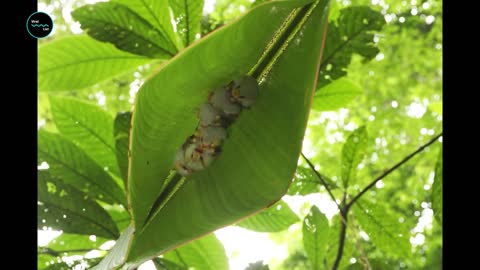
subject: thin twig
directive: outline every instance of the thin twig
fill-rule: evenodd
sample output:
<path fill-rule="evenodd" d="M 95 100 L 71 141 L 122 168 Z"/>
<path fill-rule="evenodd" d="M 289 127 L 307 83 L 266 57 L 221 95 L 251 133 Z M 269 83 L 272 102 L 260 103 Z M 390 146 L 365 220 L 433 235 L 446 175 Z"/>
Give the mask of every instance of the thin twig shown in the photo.
<path fill-rule="evenodd" d="M 421 152 L 426 148 L 437 141 L 443 134 L 443 132 L 441 132 L 441 133 L 432 138 L 429 142 L 420 147 L 415 151 L 407 156 L 399 162 L 389 169 L 385 170 L 385 171 L 368 185 L 349 202 L 346 206 L 346 207 L 347 212 L 349 208 L 364 194 L 370 189 L 379 181 L 381 180 L 394 171 L 402 165 L 408 161 L 416 155 Z"/>
<path fill-rule="evenodd" d="M 320 181 L 327 191 L 331 198 L 334 202 L 338 208 L 340 212 L 343 211 L 341 206 L 338 203 L 332 192 L 321 174 L 314 168 L 314 166 L 308 158 L 302 152 L 301 154 L 302 156 L 307 162 L 309 166 L 319 179 Z M 342 217 L 344 216 L 340 215 L 341 220 L 346 226 L 347 224 L 347 220 Z"/>
<path fill-rule="evenodd" d="M 314 166 L 308 158 L 302 152 L 301 154 L 302 156 L 308 164 L 309 166 L 319 179 L 324 186 L 331 198 L 337 206 L 340 211 L 341 211 L 341 207 L 338 203 L 329 187 L 324 179 L 320 174 L 315 168 Z"/>

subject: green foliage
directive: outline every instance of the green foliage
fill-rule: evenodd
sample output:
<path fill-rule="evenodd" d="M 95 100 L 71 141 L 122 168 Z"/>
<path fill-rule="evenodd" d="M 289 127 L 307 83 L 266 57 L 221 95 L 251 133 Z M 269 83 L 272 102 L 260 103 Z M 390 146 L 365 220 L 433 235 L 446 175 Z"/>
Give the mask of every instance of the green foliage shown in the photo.
<path fill-rule="evenodd" d="M 93 200 L 83 195 L 83 193 L 68 185 L 54 179 L 48 172 L 40 171 L 38 174 L 38 205 L 37 226 L 40 228 L 44 226 L 48 226 L 58 230 L 62 230 L 67 233 L 71 233 L 92 235 L 96 235 L 112 239 L 116 239 L 119 235 L 118 229 L 112 219 L 104 209 Z"/>
<path fill-rule="evenodd" d="M 362 126 L 357 129 L 348 137 L 346 142 L 343 147 L 342 152 L 341 172 L 343 184 L 344 188 L 348 188 L 350 180 L 354 180 L 356 175 L 357 167 L 365 156 L 365 151 L 367 146 L 368 138 L 367 130 L 365 126 Z"/>
<path fill-rule="evenodd" d="M 299 219 L 296 215 L 285 202 L 280 201 L 267 209 L 236 224 L 238 226 L 251 230 L 259 232 L 279 232 L 287 229 L 293 224 L 299 221 Z"/>
<path fill-rule="evenodd" d="M 399 256 L 404 258 L 410 256 L 411 252 L 411 249 L 409 241 L 409 231 L 405 224 L 398 221 L 399 218 L 393 213 L 386 208 L 379 204 L 372 204 L 365 201 L 360 202 L 355 204 L 355 216 L 362 228 L 369 236 L 374 244 L 383 251 L 388 253 L 393 257 Z"/>
<path fill-rule="evenodd" d="M 287 193 L 289 195 L 306 195 L 319 192 L 321 183 L 322 183 L 318 177 L 312 169 L 298 166 L 295 173 L 294 177 Z M 332 190 L 339 187 L 328 177 L 324 175 L 320 174 L 323 179 L 324 179 L 328 186 Z"/>
<path fill-rule="evenodd" d="M 437 163 L 435 169 L 435 173 L 434 182 L 432 188 L 432 208 L 434 212 L 435 219 L 442 225 L 443 200 L 443 161 L 442 150 L 440 150 L 439 153 Z"/>
<path fill-rule="evenodd" d="M 115 174 L 119 174 L 117 164 L 115 158 L 115 151 L 113 137 L 113 119 L 108 113 L 96 105 L 79 100 L 61 96 L 50 96 L 50 104 L 55 125 L 59 132 L 68 139 L 73 142 L 95 161 L 99 165 Z"/>
<path fill-rule="evenodd" d="M 87 5 L 77 9 L 72 13 L 72 17 L 81 23 L 82 28 L 90 36 L 100 41 L 112 43 L 117 48 L 128 52 L 153 58 L 168 58 L 172 56 L 177 52 L 175 46 L 169 38 L 163 33 L 155 28 L 146 20 L 125 5 L 112 2 L 101 2 L 91 5 Z"/>
<path fill-rule="evenodd" d="M 86 193 L 93 198 L 99 199 L 108 203 L 118 203 L 126 205 L 125 194 L 109 174 L 78 147 L 60 135 L 41 130 L 38 133 L 38 163 L 47 162 L 49 167 L 49 173 L 53 176 L 61 178 L 65 182 Z"/>
<path fill-rule="evenodd" d="M 179 43 L 179 37 L 174 32 L 169 9 L 168 0 L 113 0 L 112 2 L 119 3 L 129 8 L 153 26 L 160 36 L 168 37 L 168 41 L 166 47 L 170 47 L 172 45 L 168 43 L 174 43 L 177 51 L 183 47 Z"/>
<path fill-rule="evenodd" d="M 103 81 L 133 69 L 138 66 L 150 62 L 148 58 L 120 51 L 116 49 L 111 45 L 99 42 L 85 36 L 70 36 L 46 44 L 39 47 L 38 52 L 38 91 L 60 91 L 81 89 Z"/>
<path fill-rule="evenodd" d="M 321 90 L 316 93 L 315 98 L 313 105 L 313 109 L 317 111 L 330 111 L 337 110 L 341 108 L 346 106 L 350 101 L 363 92 L 360 86 L 345 78 L 341 78 L 321 88 Z"/>
<path fill-rule="evenodd" d="M 86 252 L 80 250 L 92 250 L 97 249 L 104 243 L 109 239 L 99 237 L 95 237 L 94 242 L 90 236 L 76 234 L 62 233 L 61 235 L 51 241 L 46 247 L 50 249 L 61 254 L 66 251 L 69 255 L 80 253 L 80 254 Z"/>
<path fill-rule="evenodd" d="M 167 253 L 162 257 L 165 259 L 187 268 L 207 270 L 228 270 L 228 260 L 221 242 L 212 234 L 201 238 Z"/>
<path fill-rule="evenodd" d="M 298 166 L 296 170 L 294 177 L 290 186 L 288 190 L 288 195 L 306 195 L 311 193 L 315 193 L 320 191 L 319 187 L 320 181 L 316 176 L 311 169 Z"/>
<path fill-rule="evenodd" d="M 204 1 L 202 0 L 168 0 L 173 12 L 177 31 L 180 35 L 182 39 L 184 46 L 187 46 L 194 42 L 196 38 L 196 35 L 200 33 L 200 23 Z"/>
<path fill-rule="evenodd" d="M 336 21 L 329 23 L 328 32 L 328 36 L 326 40 L 325 49 L 322 60 L 322 68 L 319 74 L 317 87 L 320 89 L 332 81 L 338 79 L 347 74 L 346 69 L 350 63 L 353 54 L 359 54 L 364 57 L 366 61 L 370 60 L 377 55 L 379 51 L 373 41 L 375 31 L 380 31 L 385 24 L 385 20 L 381 13 L 364 6 L 352 6 L 340 10 L 340 14 Z"/>
<path fill-rule="evenodd" d="M 305 218 L 303 222 L 303 240 L 305 251 L 307 252 L 309 259 L 311 263 L 311 269 L 323 269 L 325 264 L 324 259 L 326 255 L 326 251 L 328 236 L 329 238 L 330 229 L 328 220 L 324 214 L 320 212 L 316 206 L 313 206 L 310 211 L 310 212 Z"/>

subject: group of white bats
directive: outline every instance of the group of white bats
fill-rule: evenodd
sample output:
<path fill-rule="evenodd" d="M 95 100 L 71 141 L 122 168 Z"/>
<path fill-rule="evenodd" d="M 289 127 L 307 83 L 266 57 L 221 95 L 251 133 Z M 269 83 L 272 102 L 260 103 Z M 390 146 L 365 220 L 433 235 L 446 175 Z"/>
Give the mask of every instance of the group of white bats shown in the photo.
<path fill-rule="evenodd" d="M 220 153 L 222 143 L 227 137 L 227 129 L 237 118 L 244 108 L 249 108 L 255 101 L 259 92 L 259 87 L 256 80 L 253 77 L 245 75 L 211 92 L 208 97 L 208 101 L 202 104 L 199 108 L 197 114 L 199 122 L 195 131 L 182 145 L 177 151 L 175 157 L 175 168 L 180 175 L 186 176 L 194 172 L 200 171 L 209 166 Z"/>

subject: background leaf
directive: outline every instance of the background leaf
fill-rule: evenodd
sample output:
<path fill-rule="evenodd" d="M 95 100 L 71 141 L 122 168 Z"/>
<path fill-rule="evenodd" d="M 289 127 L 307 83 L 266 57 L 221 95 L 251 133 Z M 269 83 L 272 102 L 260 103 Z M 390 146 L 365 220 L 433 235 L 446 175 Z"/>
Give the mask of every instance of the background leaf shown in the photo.
<path fill-rule="evenodd" d="M 72 17 L 81 23 L 81 27 L 90 36 L 100 41 L 112 43 L 117 48 L 128 52 L 153 58 L 168 58 L 172 56 L 177 52 L 175 46 L 170 39 L 151 25 L 150 23 L 126 6 L 113 2 L 101 2 L 95 4 L 82 6 L 72 12 Z"/>
<path fill-rule="evenodd" d="M 177 245 L 231 223 L 257 211 L 277 200 L 286 192 L 296 167 L 312 98 L 324 31 L 328 10 L 326 2 L 301 9 L 310 15 L 295 31 L 303 35 L 283 50 L 260 86 L 260 93 L 255 105 L 243 113 L 229 129 L 229 137 L 224 143 L 221 155 L 206 169 L 187 177 L 185 183 L 168 202 L 135 236 L 128 261 L 136 262 L 160 253 L 169 247 Z M 159 179 L 164 179 L 172 167 L 175 151 L 194 130 L 196 125 L 195 108 L 206 99 L 210 90 L 248 72 L 259 57 L 263 48 L 293 8 L 305 3 L 301 1 L 275 1 L 254 8 L 241 19 L 198 42 L 163 67 L 161 71 L 144 84 L 138 93 L 133 118 L 129 188 L 133 216 L 137 227 L 141 228 L 152 203 L 162 185 Z M 203 70 L 201 74 L 188 70 Z M 165 119 L 161 124 L 154 119 Z M 182 80 L 187 73 L 190 79 Z M 225 45 L 225 41 L 231 41 L 230 46 Z"/>
<path fill-rule="evenodd" d="M 179 265 L 188 266 L 190 268 L 201 270 L 225 270 L 229 269 L 227 256 L 226 256 L 224 248 L 221 242 L 216 238 L 214 234 L 210 234 L 209 236 L 203 237 L 176 249 L 165 254 L 164 258 Z"/>
<path fill-rule="evenodd" d="M 381 250 L 388 253 L 392 256 L 408 257 L 411 252 L 411 246 L 409 242 L 409 231 L 405 224 L 398 221 L 398 217 L 394 216 L 393 214 L 380 204 L 371 204 L 364 200 L 360 200 L 353 207 L 356 219 L 363 229 L 368 235 L 371 241 Z"/>
<path fill-rule="evenodd" d="M 259 232 L 278 232 L 286 230 L 293 224 L 299 221 L 299 219 L 286 203 L 281 200 L 267 209 L 257 214 L 239 222 L 236 225 L 247 229 Z"/>
<path fill-rule="evenodd" d="M 172 22 L 172 18 L 170 14 L 169 5 L 168 0 L 114 0 L 111 2 L 115 2 L 126 6 L 150 23 L 153 27 L 165 37 L 168 37 L 170 43 L 176 44 L 177 51 L 183 47 L 179 38 L 174 32 Z"/>
<path fill-rule="evenodd" d="M 352 132 L 343 146 L 342 151 L 341 172 L 343 184 L 345 188 L 349 186 L 349 181 L 353 178 L 355 178 L 357 167 L 360 163 L 365 155 L 368 137 L 367 131 L 365 126 L 363 126 L 358 128 Z"/>
<path fill-rule="evenodd" d="M 38 171 L 38 200 L 41 204 L 38 204 L 38 210 L 37 223 L 39 228 L 46 226 L 68 233 L 95 235 L 111 239 L 117 238 L 119 234 L 117 227 L 106 211 L 94 201 L 90 199 L 81 192 L 70 186 L 54 179 L 46 171 Z"/>
<path fill-rule="evenodd" d="M 97 249 L 109 239 L 106 239 L 96 235 L 95 241 L 92 241 L 90 236 L 77 234 L 62 233 L 62 234 L 54 239 L 50 242 L 49 242 L 47 246 L 48 248 L 61 253 L 65 251 L 69 251 L 68 253 L 69 255 L 74 254 L 81 254 L 86 252 L 81 250 L 90 250 Z M 78 250 L 78 252 L 74 252 L 73 250 Z"/>
<path fill-rule="evenodd" d="M 340 79 L 336 80 L 324 87 L 316 93 L 313 105 L 313 109 L 320 111 L 331 111 L 339 109 L 346 106 L 352 100 L 363 92 L 360 86 L 345 78 Z"/>
<path fill-rule="evenodd" d="M 84 192 L 93 198 L 99 199 L 108 203 L 119 203 L 125 205 L 126 203 L 125 195 L 121 189 L 107 172 L 89 157 L 79 148 L 69 141 L 57 134 L 48 132 L 43 130 L 38 130 L 38 163 L 45 161 L 49 164 L 49 173 L 53 176 L 59 177 L 67 183 Z"/>
<path fill-rule="evenodd" d="M 353 54 L 359 54 L 364 57 L 365 61 L 369 61 L 378 54 L 379 51 L 374 42 L 374 32 L 382 29 L 385 23 L 385 19 L 381 13 L 365 6 L 353 6 L 340 9 L 340 14 L 336 22 L 330 22 L 322 63 L 322 67 L 319 74 L 317 87 L 320 89 L 332 81 L 348 74 L 346 70 L 350 62 Z"/>
<path fill-rule="evenodd" d="M 118 166 L 120 168 L 121 176 L 123 177 L 126 187 L 126 183 L 128 175 L 128 151 L 130 136 L 131 112 L 126 112 L 122 113 L 118 113 L 115 119 L 114 124 L 114 128 L 115 150 Z"/>
<path fill-rule="evenodd" d="M 104 168 L 106 168 L 113 173 L 119 175 L 118 166 L 115 157 L 115 152 L 113 136 L 113 119 L 109 114 L 98 106 L 80 100 L 67 97 L 57 96 L 50 96 L 50 103 L 55 125 L 61 134 L 73 142 L 79 147 L 98 164 Z"/>
<path fill-rule="evenodd" d="M 329 225 L 328 220 L 324 214 L 320 212 L 316 206 L 312 206 L 309 214 L 305 218 L 303 222 L 302 233 L 303 231 L 303 244 L 308 256 L 311 263 L 312 269 L 324 269 L 324 262 L 323 260 L 326 255 L 326 250 L 330 229 Z"/>
<path fill-rule="evenodd" d="M 293 180 L 288 190 L 287 195 L 300 195 L 304 196 L 312 193 L 316 193 L 320 191 L 321 182 L 317 175 L 316 176 L 312 169 L 298 166 L 295 173 Z M 324 175 L 320 174 L 323 178 L 331 190 L 338 188 L 334 181 L 333 181 L 328 177 Z"/>
<path fill-rule="evenodd" d="M 434 182 L 432 188 L 432 208 L 434 212 L 434 216 L 441 226 L 442 224 L 443 201 L 443 157 L 442 152 L 443 154 L 442 148 L 439 153 L 435 170 Z"/>
<path fill-rule="evenodd" d="M 50 42 L 39 47 L 38 52 L 38 91 L 60 91 L 81 89 L 103 81 L 152 61 L 152 60 L 142 56 L 135 55 L 117 50 L 110 44 L 102 43 L 85 36 L 70 36 Z"/>
<path fill-rule="evenodd" d="M 200 33 L 200 22 L 202 17 L 202 13 L 204 2 L 204 0 L 169 0 L 170 6 L 172 9 L 174 16 L 174 20 L 176 24 L 176 28 L 182 39 L 184 45 L 187 46 L 196 40 L 196 35 Z"/>

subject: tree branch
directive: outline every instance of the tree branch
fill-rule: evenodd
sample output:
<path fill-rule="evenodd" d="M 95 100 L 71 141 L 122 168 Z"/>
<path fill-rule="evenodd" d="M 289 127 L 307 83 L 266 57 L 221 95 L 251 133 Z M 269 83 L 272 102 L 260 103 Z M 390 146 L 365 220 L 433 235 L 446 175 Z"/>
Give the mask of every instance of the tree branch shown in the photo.
<path fill-rule="evenodd" d="M 340 208 L 340 215 L 343 221 L 341 225 L 341 229 L 340 232 L 338 249 L 336 258 L 332 267 L 332 270 L 336 270 L 339 266 L 343 255 L 345 240 L 348 221 L 347 217 L 348 215 L 348 208 L 344 207 Z M 344 193 L 342 203 L 346 203 L 347 195 L 346 191 Z"/>
<path fill-rule="evenodd" d="M 437 141 L 443 134 L 443 132 L 441 132 L 441 133 L 432 138 L 429 142 L 420 147 L 415 151 L 407 156 L 399 162 L 389 169 L 386 170 L 379 176 L 368 185 L 349 202 L 346 206 L 347 213 L 349 209 L 355 202 L 378 182 L 394 171 L 402 165 L 408 161 L 429 146 Z"/>
<path fill-rule="evenodd" d="M 426 148 L 437 141 L 443 134 L 442 132 L 435 136 L 429 141 L 425 144 L 420 147 L 415 151 L 407 156 L 399 162 L 389 169 L 385 170 L 381 175 L 376 178 L 352 199 L 350 202 L 346 203 L 347 195 L 345 192 L 342 202 L 342 207 L 338 209 L 340 209 L 340 215 L 343 221 L 341 227 L 339 239 L 339 245 L 337 254 L 332 270 L 336 270 L 339 266 L 343 255 L 343 251 L 345 242 L 347 223 L 347 219 L 348 213 L 354 203 L 380 180 L 387 176 L 412 158 L 421 152 Z M 343 203 L 347 204 L 343 206 Z"/>

